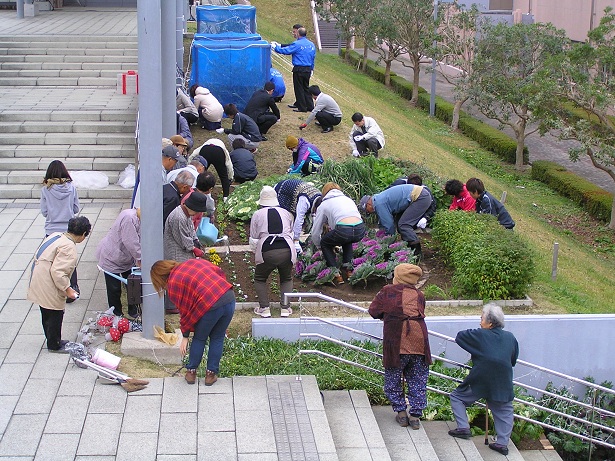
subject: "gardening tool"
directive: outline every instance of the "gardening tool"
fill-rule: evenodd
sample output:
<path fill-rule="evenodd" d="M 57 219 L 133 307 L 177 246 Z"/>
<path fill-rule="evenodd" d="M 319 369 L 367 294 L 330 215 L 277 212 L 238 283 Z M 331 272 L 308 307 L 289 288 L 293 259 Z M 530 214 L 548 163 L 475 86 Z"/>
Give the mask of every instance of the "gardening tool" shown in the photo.
<path fill-rule="evenodd" d="M 489 445 L 488 437 L 489 425 L 489 420 L 488 405 L 489 404 L 485 403 L 485 436 L 484 443 L 485 445 Z"/>
<path fill-rule="evenodd" d="M 73 356 L 73 359 L 77 364 L 94 370 L 98 372 L 99 376 L 108 381 L 114 381 L 121 385 L 127 392 L 132 392 L 144 389 L 150 381 L 132 378 L 120 372 L 103 367 L 88 360 L 84 360 Z"/>
<path fill-rule="evenodd" d="M 104 273 L 118 280 L 126 285 L 127 293 L 127 300 L 128 304 L 141 304 L 142 298 L 142 286 L 143 284 L 141 276 L 141 267 L 133 267 L 130 274 L 126 279 L 118 275 L 105 270 L 98 265 L 97 268 Z"/>

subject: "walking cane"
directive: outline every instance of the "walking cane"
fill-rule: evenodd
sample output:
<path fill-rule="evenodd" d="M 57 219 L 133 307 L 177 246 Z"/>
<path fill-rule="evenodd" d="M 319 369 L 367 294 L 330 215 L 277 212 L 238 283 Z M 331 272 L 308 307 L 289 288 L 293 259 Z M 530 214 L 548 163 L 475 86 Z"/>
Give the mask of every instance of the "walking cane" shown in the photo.
<path fill-rule="evenodd" d="M 489 411 L 488 405 L 486 402 L 485 407 L 485 436 L 484 443 L 485 445 L 489 445 L 488 437 L 489 423 Z"/>

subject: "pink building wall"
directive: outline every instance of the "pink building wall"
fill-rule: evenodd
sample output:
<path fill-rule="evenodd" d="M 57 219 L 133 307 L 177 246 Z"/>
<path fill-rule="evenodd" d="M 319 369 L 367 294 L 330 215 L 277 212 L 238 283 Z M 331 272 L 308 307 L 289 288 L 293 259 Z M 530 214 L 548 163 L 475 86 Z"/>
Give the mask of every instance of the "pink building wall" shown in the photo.
<path fill-rule="evenodd" d="M 604 14 L 604 9 L 608 6 L 615 7 L 615 0 L 513 0 L 513 11 L 519 9 L 522 14 L 532 13 L 536 22 L 550 22 L 558 28 L 566 30 L 568 37 L 576 41 L 585 41 L 588 31 L 596 27 Z"/>

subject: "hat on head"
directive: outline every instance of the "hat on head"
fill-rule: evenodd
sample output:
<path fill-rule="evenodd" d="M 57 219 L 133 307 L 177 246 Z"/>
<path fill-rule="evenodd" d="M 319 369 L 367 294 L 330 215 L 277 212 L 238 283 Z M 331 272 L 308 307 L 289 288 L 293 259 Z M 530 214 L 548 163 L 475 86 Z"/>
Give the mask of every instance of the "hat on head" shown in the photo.
<path fill-rule="evenodd" d="M 170 139 L 173 144 L 181 145 L 187 147 L 188 147 L 188 144 L 184 138 L 180 135 L 172 135 Z"/>
<path fill-rule="evenodd" d="M 365 195 L 361 198 L 358 208 L 362 211 L 367 213 L 366 206 L 368 202 L 371 197 L 370 195 Z"/>
<path fill-rule="evenodd" d="M 162 156 L 170 158 L 175 160 L 179 160 L 180 158 L 179 150 L 174 146 L 170 145 L 172 146 L 168 146 L 163 149 L 162 150 Z"/>
<path fill-rule="evenodd" d="M 207 196 L 202 193 L 197 191 L 193 191 L 188 197 L 183 204 L 188 208 L 196 212 L 203 212 L 207 211 Z"/>
<path fill-rule="evenodd" d="M 417 265 L 405 263 L 401 263 L 395 267 L 394 271 L 393 284 L 403 284 L 412 285 L 416 284 L 423 273 L 422 269 Z"/>
<path fill-rule="evenodd" d="M 264 186 L 261 191 L 259 200 L 256 203 L 261 206 L 279 206 L 277 194 L 274 188 L 270 186 Z"/>
<path fill-rule="evenodd" d="M 198 155 L 194 157 L 193 160 L 195 160 L 202 164 L 204 168 L 208 169 L 208 163 L 206 159 L 202 156 L 200 155 Z"/>
<path fill-rule="evenodd" d="M 291 135 L 289 135 L 286 139 L 286 147 L 289 149 L 293 149 L 297 147 L 298 145 L 298 139 L 295 137 Z"/>

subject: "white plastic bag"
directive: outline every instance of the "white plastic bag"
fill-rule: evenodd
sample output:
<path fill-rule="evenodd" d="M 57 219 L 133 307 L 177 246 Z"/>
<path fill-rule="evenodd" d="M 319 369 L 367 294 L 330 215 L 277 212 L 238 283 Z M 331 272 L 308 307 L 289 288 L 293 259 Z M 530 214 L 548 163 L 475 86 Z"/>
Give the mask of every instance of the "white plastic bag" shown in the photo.
<path fill-rule="evenodd" d="M 70 174 L 73 181 L 73 185 L 78 188 L 91 189 L 101 189 L 107 187 L 109 184 L 109 178 L 104 173 L 95 171 L 71 171 Z"/>
<path fill-rule="evenodd" d="M 117 184 L 124 188 L 129 189 L 134 188 L 135 182 L 135 168 L 133 164 L 129 164 L 120 174 L 118 179 Z"/>

